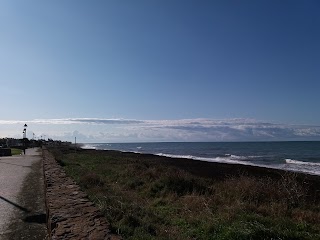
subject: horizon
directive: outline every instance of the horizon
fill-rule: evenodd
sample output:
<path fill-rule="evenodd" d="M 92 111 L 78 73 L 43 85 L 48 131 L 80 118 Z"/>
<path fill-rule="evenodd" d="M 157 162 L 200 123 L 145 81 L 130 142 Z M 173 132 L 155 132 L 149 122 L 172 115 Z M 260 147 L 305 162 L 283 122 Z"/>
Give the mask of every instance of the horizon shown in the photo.
<path fill-rule="evenodd" d="M 99 142 L 93 143 L 95 142 L 86 143 L 78 142 L 75 144 L 80 145 L 84 145 L 89 144 L 87 145 L 102 144 L 144 144 L 163 143 L 169 143 L 167 144 L 174 143 L 236 143 L 261 143 L 286 143 L 284 142 L 292 143 L 297 142 L 295 143 L 304 142 L 320 142 L 320 140 L 283 140 L 277 141 L 273 140 L 267 141 L 258 141 L 260 140 L 256 141 L 212 141 L 204 142 L 200 141 L 192 142 L 193 141 L 178 142 L 180 141 L 174 142 L 160 142 L 162 141 L 156 142 Z M 71 142 L 71 144 L 74 144 L 74 142 Z M 80 146 L 82 148 L 86 146 Z M 99 150 L 104 150 L 102 149 L 96 149 Z"/>
<path fill-rule="evenodd" d="M 2 38 L 0 40 L 1 62 L 0 82 L 3 110 L 0 116 L 0 137 L 22 137 L 23 124 L 27 124 L 27 138 L 44 136 L 69 142 L 75 137 L 83 142 L 105 141 L 110 142 L 160 142 L 239 141 L 320 140 L 320 114 L 318 110 L 320 82 L 320 16 L 318 12 L 320 5 L 319 1 L 250 1 L 246 2 L 177 0 L 169 1 L 103 1 L 91 2 L 74 0 L 47 2 L 32 0 L 27 2 L 16 0 L 0 0 L 0 13 Z"/>

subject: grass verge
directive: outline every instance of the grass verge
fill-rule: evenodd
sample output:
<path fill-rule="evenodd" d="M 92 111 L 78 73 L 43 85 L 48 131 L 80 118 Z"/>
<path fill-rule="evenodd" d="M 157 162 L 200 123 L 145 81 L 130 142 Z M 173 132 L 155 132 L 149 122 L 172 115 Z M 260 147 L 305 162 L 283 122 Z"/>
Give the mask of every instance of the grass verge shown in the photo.
<path fill-rule="evenodd" d="M 127 154 L 111 151 L 81 151 L 77 152 L 59 149 L 50 149 L 67 172 L 82 188 L 102 211 L 111 224 L 113 231 L 120 234 L 126 239 L 213 239 L 289 239 L 320 239 L 320 212 L 319 199 L 310 196 L 307 188 L 299 183 L 295 173 L 287 173 L 276 179 L 265 176 L 252 176 L 245 173 L 235 176 L 231 175 L 222 179 L 213 177 L 202 177 L 196 176 L 178 167 L 166 164 L 158 157 L 150 155 L 142 157 L 138 154 Z"/>
<path fill-rule="evenodd" d="M 18 155 L 22 154 L 22 150 L 20 149 L 15 148 L 11 148 L 11 154 L 14 155 Z"/>

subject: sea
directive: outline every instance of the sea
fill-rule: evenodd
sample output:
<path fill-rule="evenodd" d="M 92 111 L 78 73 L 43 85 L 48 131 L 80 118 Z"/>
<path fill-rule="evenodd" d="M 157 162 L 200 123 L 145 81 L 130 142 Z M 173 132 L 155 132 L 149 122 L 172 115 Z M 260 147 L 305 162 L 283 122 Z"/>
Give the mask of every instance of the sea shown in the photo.
<path fill-rule="evenodd" d="M 83 144 L 82 148 L 88 149 L 107 150 L 115 150 L 124 152 L 145 153 L 168 157 L 192 159 L 196 161 L 218 162 L 222 163 L 252 165 L 298 172 L 302 172 L 314 175 L 320 175 L 320 141 L 285 141 L 281 142 L 159 142 L 137 143 L 93 143 Z"/>

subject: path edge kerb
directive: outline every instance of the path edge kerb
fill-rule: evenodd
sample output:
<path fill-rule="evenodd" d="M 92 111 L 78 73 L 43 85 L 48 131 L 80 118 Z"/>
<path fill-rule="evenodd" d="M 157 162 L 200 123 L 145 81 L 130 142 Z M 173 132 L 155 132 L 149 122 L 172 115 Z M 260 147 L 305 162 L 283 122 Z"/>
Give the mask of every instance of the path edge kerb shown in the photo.
<path fill-rule="evenodd" d="M 53 240 L 60 239 L 90 239 L 98 240 L 102 239 L 115 240 L 123 239 L 119 236 L 111 234 L 109 224 L 98 208 L 89 200 L 87 196 L 71 178 L 67 176 L 65 172 L 57 162 L 52 154 L 44 147 L 42 148 L 43 162 L 44 183 L 45 189 L 45 202 L 47 221 L 47 226 L 49 238 Z"/>

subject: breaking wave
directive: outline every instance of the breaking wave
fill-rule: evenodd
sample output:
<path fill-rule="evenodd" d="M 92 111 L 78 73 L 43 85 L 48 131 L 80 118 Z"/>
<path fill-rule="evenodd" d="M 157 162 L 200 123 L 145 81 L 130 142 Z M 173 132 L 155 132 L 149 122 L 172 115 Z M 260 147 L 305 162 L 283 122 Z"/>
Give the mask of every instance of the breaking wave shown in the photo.
<path fill-rule="evenodd" d="M 84 149 L 97 149 L 97 147 L 92 145 L 84 144 L 86 145 L 82 145 L 81 148 Z"/>
<path fill-rule="evenodd" d="M 320 167 L 320 163 L 310 162 L 301 161 L 290 159 L 285 159 L 285 162 L 288 164 L 294 164 L 301 165 L 312 166 L 316 166 Z"/>
<path fill-rule="evenodd" d="M 190 155 L 177 155 L 161 153 L 154 154 L 156 155 L 173 158 L 183 158 L 195 160 L 211 162 L 216 162 L 234 164 L 240 164 L 247 165 L 258 166 L 258 165 L 248 161 L 248 157 L 243 156 L 239 156 L 230 154 L 224 154 L 226 155 L 211 158 L 201 157 Z"/>

